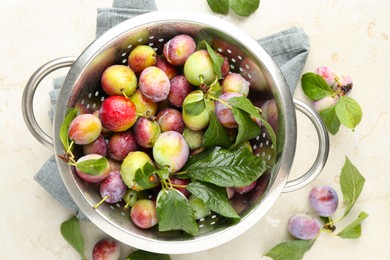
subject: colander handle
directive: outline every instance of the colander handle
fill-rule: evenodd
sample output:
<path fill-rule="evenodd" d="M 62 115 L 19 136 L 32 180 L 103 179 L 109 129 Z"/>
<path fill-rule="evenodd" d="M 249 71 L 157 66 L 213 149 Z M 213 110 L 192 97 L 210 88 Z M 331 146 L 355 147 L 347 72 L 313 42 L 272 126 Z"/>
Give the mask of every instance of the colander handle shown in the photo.
<path fill-rule="evenodd" d="M 33 136 L 41 143 L 47 147 L 52 150 L 53 148 L 53 138 L 42 130 L 35 117 L 33 106 L 33 101 L 36 90 L 42 80 L 48 75 L 52 72 L 61 68 L 70 67 L 75 61 L 78 57 L 63 57 L 51 61 L 46 63 L 33 73 L 26 85 L 23 93 L 22 100 L 22 111 L 25 123 Z"/>
<path fill-rule="evenodd" d="M 306 104 L 300 100 L 294 99 L 295 107 L 301 112 L 309 118 L 315 127 L 318 136 L 319 144 L 317 156 L 315 161 L 311 167 L 306 173 L 299 177 L 293 180 L 287 181 L 287 182 L 282 192 L 287 192 L 294 191 L 301 188 L 305 186 L 311 182 L 319 175 L 323 168 L 327 160 L 329 151 L 329 137 L 327 129 L 322 120 L 317 112 L 316 112 Z"/>

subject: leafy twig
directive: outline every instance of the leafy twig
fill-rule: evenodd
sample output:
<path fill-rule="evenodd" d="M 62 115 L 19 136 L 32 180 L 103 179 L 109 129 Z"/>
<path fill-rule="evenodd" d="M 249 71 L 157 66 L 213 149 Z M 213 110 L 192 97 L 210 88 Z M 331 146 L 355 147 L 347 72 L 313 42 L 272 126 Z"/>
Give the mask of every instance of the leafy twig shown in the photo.
<path fill-rule="evenodd" d="M 330 218 L 322 218 L 326 224 L 324 226 L 320 231 L 332 232 L 336 229 L 334 225 L 343 219 L 348 215 L 355 204 L 361 192 L 364 185 L 364 178 L 350 161 L 347 156 L 340 175 L 340 184 L 344 199 L 344 203 L 348 206 L 343 216 L 339 219 L 335 221 Z M 312 240 L 294 240 L 280 243 L 269 250 L 265 255 L 270 257 L 275 260 L 283 260 L 287 259 L 292 260 L 300 260 L 303 256 L 312 246 L 317 239 Z M 366 212 L 361 212 L 356 220 L 354 221 L 337 234 L 340 238 L 347 239 L 355 239 L 361 237 L 361 222 L 369 216 Z M 322 233 L 324 232 L 320 232 L 317 236 Z"/>

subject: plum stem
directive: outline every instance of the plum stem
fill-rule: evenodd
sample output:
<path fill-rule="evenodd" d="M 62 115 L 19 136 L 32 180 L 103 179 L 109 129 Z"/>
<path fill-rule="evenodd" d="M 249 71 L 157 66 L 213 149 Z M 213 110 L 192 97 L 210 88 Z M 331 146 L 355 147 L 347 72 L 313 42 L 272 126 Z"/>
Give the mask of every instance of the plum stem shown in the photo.
<path fill-rule="evenodd" d="M 175 172 L 174 175 L 181 175 L 186 173 L 186 171 L 182 171 L 178 172 Z"/>
<path fill-rule="evenodd" d="M 125 98 L 129 99 L 130 98 L 126 95 L 125 91 L 126 90 L 122 88 L 120 91 Z"/>
<path fill-rule="evenodd" d="M 124 209 L 128 209 L 130 205 L 130 200 L 125 204 Z"/>
<path fill-rule="evenodd" d="M 256 111 L 257 109 L 261 116 L 263 113 L 262 109 L 256 106 L 255 105 Z"/>
<path fill-rule="evenodd" d="M 343 215 L 343 216 L 336 220 L 334 220 L 330 217 L 328 217 L 329 221 L 329 222 L 325 224 L 325 226 L 334 227 L 334 223 L 335 224 L 339 222 L 346 217 L 346 214 Z"/>
<path fill-rule="evenodd" d="M 175 188 L 187 188 L 187 185 L 179 184 L 172 184 L 172 187 Z"/>
<path fill-rule="evenodd" d="M 109 198 L 109 197 L 107 194 L 104 198 L 103 196 L 103 199 L 93 206 L 94 209 L 98 208 L 103 202 Z"/>
<path fill-rule="evenodd" d="M 76 166 L 76 162 L 77 163 L 74 159 L 75 157 L 73 153 L 72 152 L 73 147 L 74 143 L 74 141 L 72 140 L 69 145 L 69 147 L 68 147 L 63 155 L 59 155 L 58 157 L 60 158 L 66 163 L 73 166 Z"/>
<path fill-rule="evenodd" d="M 200 83 L 201 86 L 204 82 L 204 78 L 203 75 L 199 75 Z"/>
<path fill-rule="evenodd" d="M 202 84 L 204 83 L 200 84 L 199 88 L 201 89 L 204 94 L 206 94 L 209 90 L 210 88 L 211 87 L 206 84 Z"/>
<path fill-rule="evenodd" d="M 139 113 L 137 113 L 137 116 L 142 117 L 148 118 L 150 120 L 154 121 L 158 118 L 154 115 L 151 115 L 149 111 L 148 110 L 145 114 Z"/>
<path fill-rule="evenodd" d="M 167 179 L 163 179 L 161 178 L 160 180 L 162 184 L 163 188 L 164 189 L 165 189 L 172 185 L 170 182 L 169 178 Z"/>
<path fill-rule="evenodd" d="M 166 188 L 173 188 L 173 185 L 170 179 L 171 178 L 168 178 L 165 180 Z"/>
<path fill-rule="evenodd" d="M 327 221 L 328 221 L 325 225 L 324 227 L 325 229 L 330 231 L 333 232 L 336 228 L 334 224 L 335 224 L 335 223 L 331 217 L 327 217 Z"/>

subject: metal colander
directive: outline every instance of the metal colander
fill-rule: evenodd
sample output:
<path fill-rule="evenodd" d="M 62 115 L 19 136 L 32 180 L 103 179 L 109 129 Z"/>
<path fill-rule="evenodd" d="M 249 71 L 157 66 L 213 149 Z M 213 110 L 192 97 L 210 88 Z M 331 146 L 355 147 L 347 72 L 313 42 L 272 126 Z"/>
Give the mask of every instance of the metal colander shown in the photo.
<path fill-rule="evenodd" d="M 295 105 L 311 119 L 316 127 L 319 138 L 319 152 L 312 168 L 305 174 L 296 180 L 287 182 L 296 147 L 296 119 L 294 103 L 287 85 L 279 69 L 270 57 L 254 39 L 232 24 L 213 16 L 188 12 L 154 12 L 128 20 L 111 29 L 95 41 L 78 58 L 63 58 L 47 63 L 34 74 L 27 85 L 23 98 L 23 109 L 26 123 L 33 135 L 46 146 L 54 148 L 56 155 L 62 155 L 64 151 L 59 136 L 59 130 L 67 109 L 79 102 L 92 109 L 97 108 L 105 97 L 100 85 L 100 77 L 107 67 L 114 64 L 126 64 L 129 53 L 139 44 L 146 44 L 152 47 L 161 55 L 165 43 L 174 36 L 182 33 L 190 35 L 197 41 L 205 40 L 217 51 L 228 59 L 231 72 L 241 73 L 251 84 L 249 99 L 259 107 L 267 101 L 275 103 L 277 110 L 277 122 L 275 128 L 278 144 L 273 144 L 266 130 L 262 128 L 260 135 L 251 141 L 254 153 L 266 160 L 270 168 L 259 180 L 257 188 L 245 195 L 235 197 L 233 202 L 240 214 L 241 220 L 238 224 L 216 214 L 211 214 L 198 221 L 200 231 L 198 236 L 192 237 L 179 231 L 159 232 L 156 227 L 148 230 L 142 230 L 133 225 L 130 219 L 129 212 L 122 203 L 112 204 L 104 203 L 96 209 L 92 207 L 102 199 L 95 184 L 84 183 L 71 167 L 58 158 L 57 163 L 66 187 L 74 200 L 86 216 L 106 233 L 124 243 L 137 248 L 149 251 L 169 254 L 188 253 L 209 249 L 233 239 L 253 226 L 270 208 L 282 191 L 294 190 L 307 184 L 318 175 L 325 163 L 328 152 L 328 138 L 326 130 L 317 114 L 301 102 L 296 101 Z M 35 90 L 42 78 L 52 71 L 65 66 L 71 66 L 60 92 L 56 107 L 53 138 L 43 132 L 34 118 L 32 101 Z"/>

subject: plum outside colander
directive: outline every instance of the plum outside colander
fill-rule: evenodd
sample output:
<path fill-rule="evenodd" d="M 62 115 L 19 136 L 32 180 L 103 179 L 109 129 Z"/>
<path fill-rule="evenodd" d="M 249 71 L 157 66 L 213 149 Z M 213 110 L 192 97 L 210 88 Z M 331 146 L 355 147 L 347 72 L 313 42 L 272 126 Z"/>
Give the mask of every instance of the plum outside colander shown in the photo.
<path fill-rule="evenodd" d="M 172 254 L 192 253 L 212 248 L 227 242 L 242 234 L 260 220 L 272 206 L 281 193 L 296 190 L 310 183 L 321 171 L 327 159 L 329 148 L 329 141 L 327 131 L 318 114 L 301 101 L 292 99 L 290 91 L 280 70 L 272 59 L 256 41 L 236 26 L 217 17 L 193 12 L 179 12 L 159 11 L 138 16 L 115 26 L 93 42 L 77 57 L 64 57 L 46 63 L 32 75 L 23 93 L 22 108 L 26 125 L 37 140 L 55 152 L 58 167 L 63 181 L 71 196 L 82 212 L 98 227 L 112 237 L 133 247 L 153 252 Z M 242 205 L 241 219 L 237 224 L 216 214 L 211 214 L 198 221 L 199 235 L 192 237 L 178 231 L 160 232 L 155 228 L 143 230 L 133 225 L 130 219 L 129 212 L 122 203 L 112 204 L 104 203 L 96 209 L 92 207 L 102 199 L 95 185 L 87 184 L 79 178 L 72 167 L 57 157 L 65 153 L 59 137 L 60 127 L 68 108 L 80 102 L 93 110 L 105 97 L 100 85 L 100 77 L 107 67 L 114 64 L 127 64 L 127 58 L 132 49 L 141 44 L 145 44 L 154 48 L 158 54 L 162 53 L 163 45 L 174 36 L 182 33 L 190 35 L 197 41 L 205 40 L 217 51 L 228 59 L 230 66 L 230 72 L 240 73 L 251 83 L 250 96 L 252 103 L 259 107 L 267 101 L 275 102 L 277 109 L 277 125 L 276 129 L 277 144 L 273 144 L 264 126 L 260 135 L 251 141 L 254 153 L 266 160 L 271 167 L 258 182 L 260 190 L 238 198 L 237 203 Z M 42 79 L 52 72 L 63 67 L 71 67 L 60 90 L 56 106 L 53 130 L 53 134 L 49 135 L 42 130 L 34 117 L 33 102 L 35 91 Z M 319 142 L 317 157 L 311 168 L 297 179 L 287 181 L 295 154 L 297 137 L 295 108 L 301 111 L 311 120 L 317 132 Z"/>

